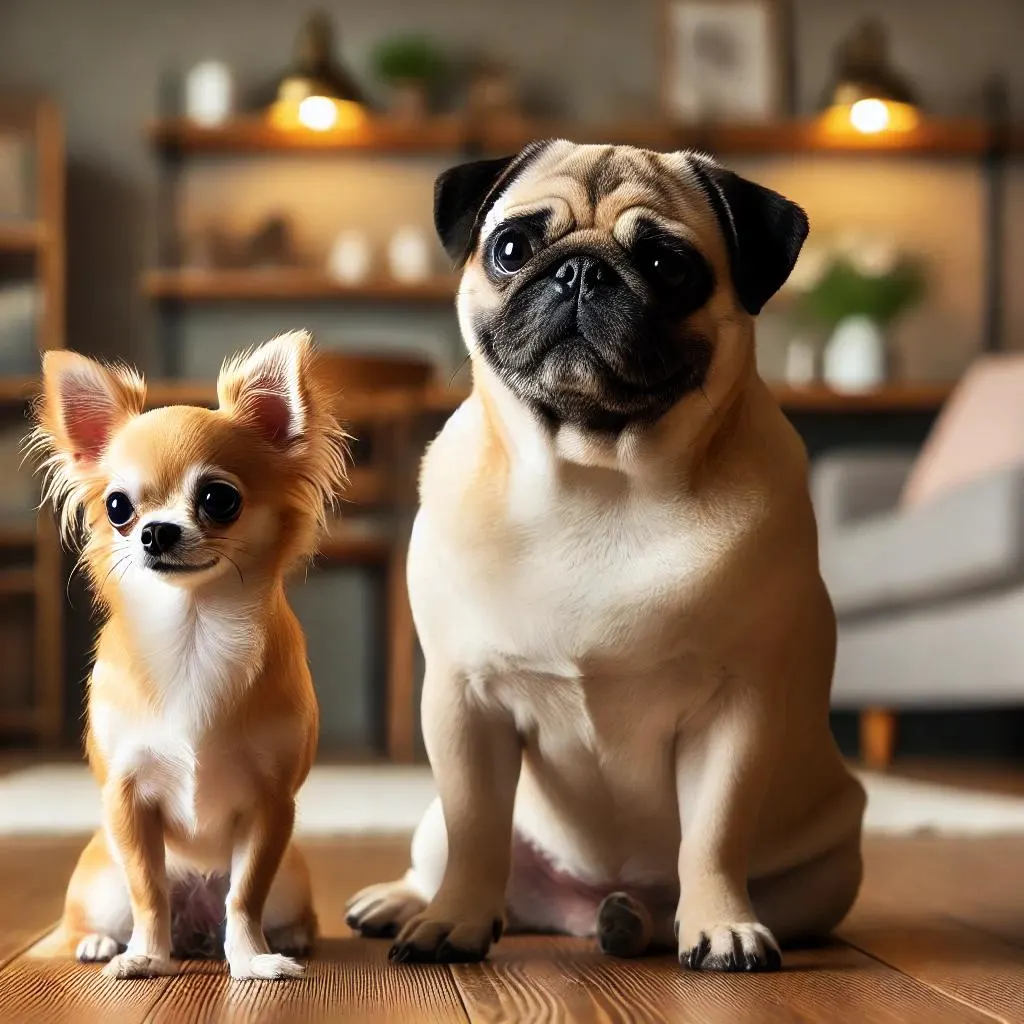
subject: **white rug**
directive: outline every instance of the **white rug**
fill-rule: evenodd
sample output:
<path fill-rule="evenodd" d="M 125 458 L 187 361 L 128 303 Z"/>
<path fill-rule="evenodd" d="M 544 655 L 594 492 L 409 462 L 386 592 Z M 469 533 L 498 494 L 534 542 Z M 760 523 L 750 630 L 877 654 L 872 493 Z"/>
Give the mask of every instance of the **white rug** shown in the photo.
<path fill-rule="evenodd" d="M 316 766 L 300 795 L 297 830 L 302 836 L 391 834 L 412 831 L 435 793 L 429 769 L 391 766 Z M 886 775 L 867 773 L 860 775 L 869 795 L 865 826 L 870 833 L 900 835 L 927 832 L 949 835 L 975 835 L 1024 834 L 1024 799 L 917 782 Z M 98 788 L 84 765 L 36 766 L 0 778 L 0 835 L 27 834 L 71 834 L 93 831 L 101 820 Z"/>

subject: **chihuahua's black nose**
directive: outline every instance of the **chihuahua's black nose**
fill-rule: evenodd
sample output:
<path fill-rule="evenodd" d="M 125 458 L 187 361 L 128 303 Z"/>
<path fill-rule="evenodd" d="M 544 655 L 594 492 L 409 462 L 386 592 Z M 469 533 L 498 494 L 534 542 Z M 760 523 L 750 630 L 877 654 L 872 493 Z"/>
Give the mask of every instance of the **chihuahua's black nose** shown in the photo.
<path fill-rule="evenodd" d="M 182 531 L 181 527 L 173 523 L 157 522 L 151 522 L 144 526 L 140 534 L 140 540 L 145 551 L 151 555 L 156 556 L 170 552 L 181 537 Z"/>
<path fill-rule="evenodd" d="M 581 299 L 589 299 L 603 286 L 613 284 L 618 280 L 618 276 L 611 266 L 599 258 L 578 255 L 569 258 L 559 265 L 554 274 L 554 279 L 560 286 L 564 298 L 574 297 L 578 294 Z"/>

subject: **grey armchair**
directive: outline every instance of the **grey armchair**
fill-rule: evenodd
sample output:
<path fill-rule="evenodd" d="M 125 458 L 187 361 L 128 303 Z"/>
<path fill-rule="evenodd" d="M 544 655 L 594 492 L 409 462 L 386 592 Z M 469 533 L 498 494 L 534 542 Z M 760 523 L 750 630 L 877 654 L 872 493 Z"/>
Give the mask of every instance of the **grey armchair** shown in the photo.
<path fill-rule="evenodd" d="M 839 642 L 833 696 L 834 707 L 860 710 L 862 755 L 869 764 L 886 765 L 892 757 L 897 711 L 902 708 L 981 707 L 1024 703 L 1024 463 L 993 471 L 920 505 L 901 509 L 897 503 L 914 458 L 910 453 L 847 452 L 824 456 L 812 470 L 812 492 L 819 521 L 822 573 L 835 605 L 839 626 Z"/>

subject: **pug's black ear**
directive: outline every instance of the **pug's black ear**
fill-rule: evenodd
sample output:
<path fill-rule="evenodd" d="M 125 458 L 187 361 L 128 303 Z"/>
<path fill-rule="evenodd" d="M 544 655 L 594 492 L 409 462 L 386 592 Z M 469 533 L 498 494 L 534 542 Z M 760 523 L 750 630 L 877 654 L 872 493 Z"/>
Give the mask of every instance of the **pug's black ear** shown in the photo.
<path fill-rule="evenodd" d="M 456 166 L 442 173 L 435 182 L 434 195 L 434 226 L 447 253 L 457 264 L 463 263 L 469 254 L 473 243 L 476 224 L 484 203 L 495 184 L 516 158 L 511 156 L 502 158 L 476 161 Z"/>
<path fill-rule="evenodd" d="M 728 247 L 732 277 L 737 296 L 745 310 L 752 315 L 757 315 L 765 304 L 781 287 L 790 275 L 809 229 L 808 219 L 803 209 L 778 193 L 703 159 L 693 159 L 691 166 L 702 184 L 718 220 Z"/>

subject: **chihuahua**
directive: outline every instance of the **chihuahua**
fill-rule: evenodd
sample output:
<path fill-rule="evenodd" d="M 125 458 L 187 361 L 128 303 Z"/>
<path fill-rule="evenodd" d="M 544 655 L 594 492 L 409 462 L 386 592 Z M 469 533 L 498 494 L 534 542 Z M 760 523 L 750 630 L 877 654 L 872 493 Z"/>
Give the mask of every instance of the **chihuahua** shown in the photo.
<path fill-rule="evenodd" d="M 345 482 L 345 434 L 333 416 L 308 334 L 288 333 L 226 362 L 218 378 L 218 409 L 177 406 L 145 412 L 145 381 L 130 368 L 106 366 L 70 351 L 48 351 L 43 362 L 43 394 L 30 447 L 45 457 L 44 499 L 53 500 L 66 541 L 82 530 L 82 558 L 105 616 L 89 686 L 86 746 L 89 764 L 102 790 L 103 826 L 84 850 L 71 879 L 61 925 L 35 952 L 75 954 L 80 961 L 108 961 L 103 973 L 115 979 L 173 975 L 179 958 L 224 954 L 234 979 L 299 977 L 316 931 L 307 866 L 291 841 L 297 791 L 309 772 L 318 737 L 318 709 L 307 661 L 304 636 L 284 592 L 286 572 L 313 554 L 329 508 Z"/>

